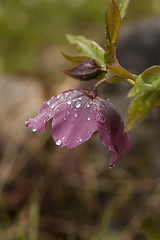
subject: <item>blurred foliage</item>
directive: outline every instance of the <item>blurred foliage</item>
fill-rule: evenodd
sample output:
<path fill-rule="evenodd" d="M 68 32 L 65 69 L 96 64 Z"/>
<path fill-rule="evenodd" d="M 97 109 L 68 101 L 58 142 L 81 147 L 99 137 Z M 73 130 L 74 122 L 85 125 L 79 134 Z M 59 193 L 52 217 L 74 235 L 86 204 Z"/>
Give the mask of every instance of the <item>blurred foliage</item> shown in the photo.
<path fill-rule="evenodd" d="M 104 20 L 105 12 L 109 3 L 109 0 L 101 0 L 97 1 L 89 0 L 77 0 L 73 1 L 69 0 L 0 0 L 0 70 L 6 72 L 20 72 L 26 74 L 38 74 L 42 66 L 37 65 L 43 65 L 39 59 L 41 56 L 41 52 L 53 45 L 58 45 L 61 49 L 61 45 L 66 44 L 65 39 L 65 33 L 82 34 L 88 33 L 86 37 L 94 36 L 95 40 L 100 40 L 102 44 L 104 40 L 104 31 L 105 27 Z M 160 4 L 159 0 L 147 0 L 143 1 L 135 0 L 131 0 L 125 21 L 128 20 L 133 20 L 148 14 L 159 13 L 160 11 Z M 53 63 L 53 69 L 54 67 L 54 61 Z"/>
<path fill-rule="evenodd" d="M 104 47 L 105 12 L 109 1 L 105 0 L 94 1 L 89 0 L 0 0 L 0 70 L 3 74 L 0 79 L 0 98 L 1 102 L 0 115 L 1 122 L 0 127 L 0 240 L 160 240 L 160 234 L 160 166 L 159 162 L 160 156 L 159 152 L 160 140 L 159 133 L 160 126 L 156 111 L 153 110 L 147 119 L 131 133 L 132 143 L 132 150 L 126 156 L 121 158 L 116 167 L 108 170 L 109 155 L 105 148 L 96 137 L 92 137 L 88 142 L 70 150 L 60 148 L 54 145 L 51 135 L 51 129 L 49 125 L 45 133 L 34 134 L 24 127 L 24 122 L 28 117 L 37 113 L 43 101 L 42 96 L 46 99 L 50 94 L 54 95 L 63 90 L 73 86 L 71 80 L 67 78 L 64 84 L 61 77 L 56 74 L 66 63 L 58 52 L 63 49 L 66 54 L 72 54 L 71 48 L 65 39 L 65 33 L 81 34 L 100 43 Z M 124 21 L 134 21 L 147 15 L 160 13 L 160 0 L 130 0 L 129 8 Z M 126 112 L 128 101 L 123 99 L 129 91 L 125 84 L 107 85 L 107 97 L 112 98 L 121 113 Z M 44 87 L 47 83 L 47 79 L 61 81 L 62 85 L 52 82 L 52 87 L 47 92 Z M 22 74 L 36 76 L 38 80 L 43 79 L 43 83 L 38 83 L 32 78 L 23 78 Z M 13 77 L 12 73 L 19 73 L 20 77 Z"/>

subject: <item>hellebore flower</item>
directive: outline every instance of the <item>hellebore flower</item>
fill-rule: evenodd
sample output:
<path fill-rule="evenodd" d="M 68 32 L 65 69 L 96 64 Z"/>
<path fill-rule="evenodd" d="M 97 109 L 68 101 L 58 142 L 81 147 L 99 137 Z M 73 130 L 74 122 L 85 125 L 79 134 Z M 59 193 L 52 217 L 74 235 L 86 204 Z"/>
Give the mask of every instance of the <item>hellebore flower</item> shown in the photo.
<path fill-rule="evenodd" d="M 82 89 L 73 89 L 61 93 L 58 95 L 53 97 L 48 101 L 43 103 L 42 107 L 39 114 L 34 118 L 28 119 L 25 124 L 34 132 L 37 131 L 41 132 L 45 130 L 48 122 L 53 117 L 52 124 L 52 135 L 57 145 L 68 148 L 72 148 L 86 141 L 91 137 L 94 132 L 98 131 L 100 138 L 101 142 L 111 151 L 111 156 L 110 167 L 114 165 L 118 158 L 121 153 L 127 153 L 131 147 L 129 138 L 127 133 L 124 133 L 124 124 L 122 119 L 120 115 L 109 101 L 97 95 L 95 91 L 90 92 L 86 90 Z"/>

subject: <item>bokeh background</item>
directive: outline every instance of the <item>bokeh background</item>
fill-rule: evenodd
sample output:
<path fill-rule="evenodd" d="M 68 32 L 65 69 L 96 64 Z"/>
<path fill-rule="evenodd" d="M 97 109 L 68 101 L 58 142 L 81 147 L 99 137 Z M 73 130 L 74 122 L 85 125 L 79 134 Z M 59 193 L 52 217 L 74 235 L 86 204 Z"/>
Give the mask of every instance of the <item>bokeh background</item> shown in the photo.
<path fill-rule="evenodd" d="M 63 75 L 60 71 L 71 66 L 61 55 L 61 50 L 68 54 L 76 53 L 74 47 L 69 45 L 65 38 L 65 33 L 83 35 L 98 42 L 104 48 L 104 17 L 109 1 L 105 0 L 0 0 L 0 117 L 0 240 L 131 240 L 160 240 L 160 121 L 157 108 L 153 108 L 142 122 L 130 131 L 132 149 L 126 156 L 122 156 L 116 166 L 112 169 L 108 169 L 110 156 L 109 152 L 100 142 L 98 136 L 94 136 L 87 142 L 71 150 L 61 149 L 56 146 L 51 136 L 51 123 L 44 133 L 34 133 L 25 127 L 24 123 L 27 118 L 35 116 L 39 111 L 41 104 L 52 96 L 66 89 L 80 87 L 91 89 L 95 81 L 81 83 Z M 160 0 L 130 0 L 129 8 L 120 29 L 117 45 L 117 56 L 122 65 L 134 73 L 140 73 L 146 68 L 155 64 L 160 65 Z M 98 91 L 105 97 L 110 98 L 125 120 L 130 100 L 125 98 L 130 88 L 125 82 L 116 84 L 104 84 Z"/>

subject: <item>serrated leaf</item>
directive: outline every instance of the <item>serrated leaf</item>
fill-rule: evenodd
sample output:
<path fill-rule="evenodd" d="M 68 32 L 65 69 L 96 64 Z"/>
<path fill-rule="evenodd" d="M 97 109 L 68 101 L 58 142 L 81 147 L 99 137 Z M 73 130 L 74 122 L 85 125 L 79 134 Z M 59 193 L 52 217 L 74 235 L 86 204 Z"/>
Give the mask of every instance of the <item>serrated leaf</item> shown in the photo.
<path fill-rule="evenodd" d="M 115 45 L 119 29 L 120 24 L 121 22 L 121 18 L 119 10 L 117 5 L 114 0 L 112 0 L 112 1 L 108 9 L 107 8 L 106 17 L 106 43 L 105 58 L 105 62 L 110 64 L 110 63 L 114 62 L 115 56 Z"/>
<path fill-rule="evenodd" d="M 75 44 L 80 54 L 87 56 L 95 60 L 99 65 L 103 67 L 105 66 L 104 57 L 104 49 L 99 46 L 96 42 L 88 39 L 82 36 L 78 36 L 68 35 L 67 33 L 67 37 L 68 41 L 72 44 Z"/>
<path fill-rule="evenodd" d="M 86 60 L 89 60 L 91 58 L 87 56 L 83 56 L 77 55 L 79 56 L 75 55 L 77 56 L 71 56 L 66 54 L 61 51 L 62 55 L 69 61 L 74 64 L 78 64 Z"/>
<path fill-rule="evenodd" d="M 134 100 L 131 103 L 129 107 L 128 115 L 128 119 L 127 121 L 125 130 L 127 131 L 133 127 L 136 123 L 142 119 L 152 106 L 154 106 L 158 104 L 160 104 L 160 66 L 154 66 L 146 70 L 140 75 L 138 77 L 136 81 L 136 83 L 130 92 L 129 91 L 128 97 L 132 97 L 135 96 Z"/>

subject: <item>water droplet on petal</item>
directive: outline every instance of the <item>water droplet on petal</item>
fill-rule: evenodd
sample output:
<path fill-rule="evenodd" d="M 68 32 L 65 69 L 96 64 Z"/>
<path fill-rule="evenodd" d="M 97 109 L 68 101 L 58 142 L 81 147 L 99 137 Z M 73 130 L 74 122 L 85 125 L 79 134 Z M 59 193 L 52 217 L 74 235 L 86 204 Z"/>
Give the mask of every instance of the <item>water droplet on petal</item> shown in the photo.
<path fill-rule="evenodd" d="M 66 120 L 66 117 L 63 119 Z"/>
<path fill-rule="evenodd" d="M 58 99 L 63 95 L 63 94 L 61 93 L 56 96 Z"/>
<path fill-rule="evenodd" d="M 61 145 L 61 140 L 57 140 L 55 143 L 57 144 L 55 145 L 59 145 L 57 146 Z"/>
<path fill-rule="evenodd" d="M 90 106 L 90 104 L 88 102 L 86 106 L 88 109 Z"/>
<path fill-rule="evenodd" d="M 67 104 L 70 105 L 71 103 L 71 101 L 68 101 Z"/>
<path fill-rule="evenodd" d="M 82 142 L 82 140 L 79 136 L 78 139 L 77 143 Z"/>
<path fill-rule="evenodd" d="M 110 169 L 114 167 L 116 165 L 113 164 L 109 166 Z"/>
<path fill-rule="evenodd" d="M 55 104 L 53 104 L 52 103 L 51 108 L 54 108 L 55 106 Z"/>
<path fill-rule="evenodd" d="M 51 101 L 52 100 L 48 100 L 47 103 L 47 105 L 50 105 Z"/>
<path fill-rule="evenodd" d="M 80 108 L 81 104 L 78 102 L 75 104 L 76 108 Z"/>
<path fill-rule="evenodd" d="M 66 92 L 65 95 L 66 98 L 69 94 L 69 92 Z"/>
<path fill-rule="evenodd" d="M 87 120 L 90 121 L 90 117 L 88 117 Z"/>
<path fill-rule="evenodd" d="M 79 115 L 77 113 L 74 114 L 75 118 Z"/>
<path fill-rule="evenodd" d="M 69 113 L 71 112 L 67 111 L 67 115 L 71 114 Z"/>
<path fill-rule="evenodd" d="M 82 97 L 80 97 L 79 100 L 82 100 Z"/>
<path fill-rule="evenodd" d="M 36 132 L 38 130 L 35 128 L 31 130 L 34 132 Z"/>

